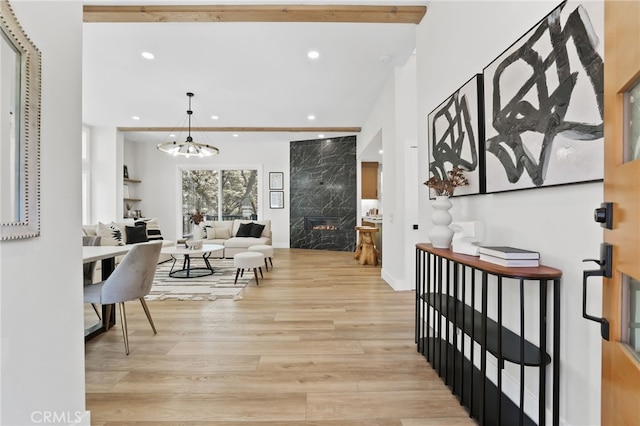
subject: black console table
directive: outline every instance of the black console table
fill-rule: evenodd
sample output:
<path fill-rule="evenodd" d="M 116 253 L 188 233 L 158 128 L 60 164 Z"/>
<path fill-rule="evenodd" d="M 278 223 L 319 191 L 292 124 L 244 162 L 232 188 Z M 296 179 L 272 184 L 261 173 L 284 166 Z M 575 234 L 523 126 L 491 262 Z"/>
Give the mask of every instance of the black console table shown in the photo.
<path fill-rule="evenodd" d="M 547 377 L 551 376 L 552 394 L 550 400 L 553 426 L 559 426 L 560 291 L 561 270 L 544 266 L 523 268 L 505 267 L 482 261 L 478 257 L 459 254 L 447 249 L 437 249 L 428 244 L 416 244 L 416 296 L 415 337 L 417 348 L 469 412 L 482 425 L 532 425 L 536 424 L 524 411 L 525 382 L 525 367 L 536 368 L 539 376 L 538 413 L 538 425 L 546 425 Z M 525 285 L 536 285 L 539 296 L 538 304 L 539 327 L 538 346 L 525 338 L 525 308 L 532 309 L 530 300 L 525 305 Z M 519 401 L 514 401 L 504 394 L 502 371 L 507 361 L 519 365 Z M 503 309 L 519 310 L 519 331 L 515 332 L 503 325 Z M 552 282 L 552 302 L 551 339 L 547 332 L 548 286 Z M 503 290 L 519 293 L 519 303 L 503 306 Z M 493 382 L 487 374 L 487 356 L 492 356 L 498 368 Z M 493 315 L 488 315 L 489 285 L 495 286 L 495 301 L 492 305 Z M 548 353 L 551 340 L 552 356 Z M 480 349 L 479 361 L 475 354 Z"/>

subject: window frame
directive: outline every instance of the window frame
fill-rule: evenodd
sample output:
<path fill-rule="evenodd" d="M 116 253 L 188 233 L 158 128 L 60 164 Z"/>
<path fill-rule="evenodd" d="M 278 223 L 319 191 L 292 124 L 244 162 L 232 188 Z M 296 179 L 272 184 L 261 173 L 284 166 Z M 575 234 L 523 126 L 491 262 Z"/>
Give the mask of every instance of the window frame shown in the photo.
<path fill-rule="evenodd" d="M 183 171 L 200 170 L 209 170 L 219 172 L 218 187 L 219 193 L 222 193 L 222 172 L 230 170 L 257 170 L 257 188 L 258 204 L 256 213 L 259 218 L 263 218 L 265 210 L 264 205 L 263 185 L 264 181 L 263 174 L 263 166 L 254 164 L 217 165 L 215 166 L 200 164 L 192 165 L 178 165 L 176 169 L 176 216 L 176 236 L 183 236 L 182 209 L 182 177 Z M 223 206 L 219 198 L 217 217 L 221 217 Z"/>

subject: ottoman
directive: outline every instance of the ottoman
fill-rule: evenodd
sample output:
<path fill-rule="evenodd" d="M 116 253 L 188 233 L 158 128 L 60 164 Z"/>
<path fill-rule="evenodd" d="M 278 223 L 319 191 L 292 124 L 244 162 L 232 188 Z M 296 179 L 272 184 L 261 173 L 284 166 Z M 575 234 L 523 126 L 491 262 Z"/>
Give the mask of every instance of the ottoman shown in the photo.
<path fill-rule="evenodd" d="M 259 285 L 259 281 L 257 271 L 260 270 L 261 277 L 263 276 L 261 267 L 264 260 L 264 255 L 259 252 L 242 252 L 234 255 L 234 265 L 237 269 L 234 284 L 236 284 L 239 275 L 244 272 L 245 269 L 253 269 L 257 285 Z"/>
<path fill-rule="evenodd" d="M 268 271 L 268 267 L 267 260 L 268 259 L 271 266 L 273 268 L 272 258 L 274 254 L 274 251 L 272 246 L 268 245 L 254 245 L 247 248 L 251 252 L 259 252 L 263 254 L 264 258 L 264 262 L 266 270 Z"/>

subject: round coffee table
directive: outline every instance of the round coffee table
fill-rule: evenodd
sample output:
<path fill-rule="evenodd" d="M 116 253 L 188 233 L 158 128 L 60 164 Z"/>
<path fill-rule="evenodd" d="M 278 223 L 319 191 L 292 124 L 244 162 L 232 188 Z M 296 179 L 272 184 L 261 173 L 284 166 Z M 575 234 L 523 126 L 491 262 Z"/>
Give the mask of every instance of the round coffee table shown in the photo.
<path fill-rule="evenodd" d="M 194 278 L 201 277 L 213 274 L 214 270 L 209 261 L 212 252 L 223 250 L 225 246 L 216 244 L 204 244 L 200 249 L 188 249 L 183 246 L 173 246 L 162 248 L 161 253 L 170 255 L 173 259 L 173 264 L 168 276 L 175 278 Z M 193 257 L 202 257 L 206 267 L 191 267 L 191 261 Z M 174 270 L 177 261 L 179 256 L 183 256 L 183 261 L 182 268 Z"/>

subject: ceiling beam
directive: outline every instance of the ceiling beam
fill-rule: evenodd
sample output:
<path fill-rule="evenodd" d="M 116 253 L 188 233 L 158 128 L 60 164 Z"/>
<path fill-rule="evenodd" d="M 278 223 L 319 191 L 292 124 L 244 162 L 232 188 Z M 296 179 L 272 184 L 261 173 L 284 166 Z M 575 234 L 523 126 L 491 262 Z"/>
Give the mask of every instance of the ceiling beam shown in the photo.
<path fill-rule="evenodd" d="M 204 132 L 296 132 L 294 133 L 305 132 L 334 133 L 359 133 L 362 127 L 191 127 L 191 131 Z M 118 127 L 118 130 L 124 132 L 185 132 L 189 130 L 188 127 Z"/>
<path fill-rule="evenodd" d="M 426 12 L 426 6 L 383 6 L 361 5 L 179 5 L 112 6 L 92 5 L 85 5 L 83 21 L 92 23 L 103 22 L 119 23 L 166 22 L 329 22 L 352 23 L 400 23 L 419 24 Z"/>

